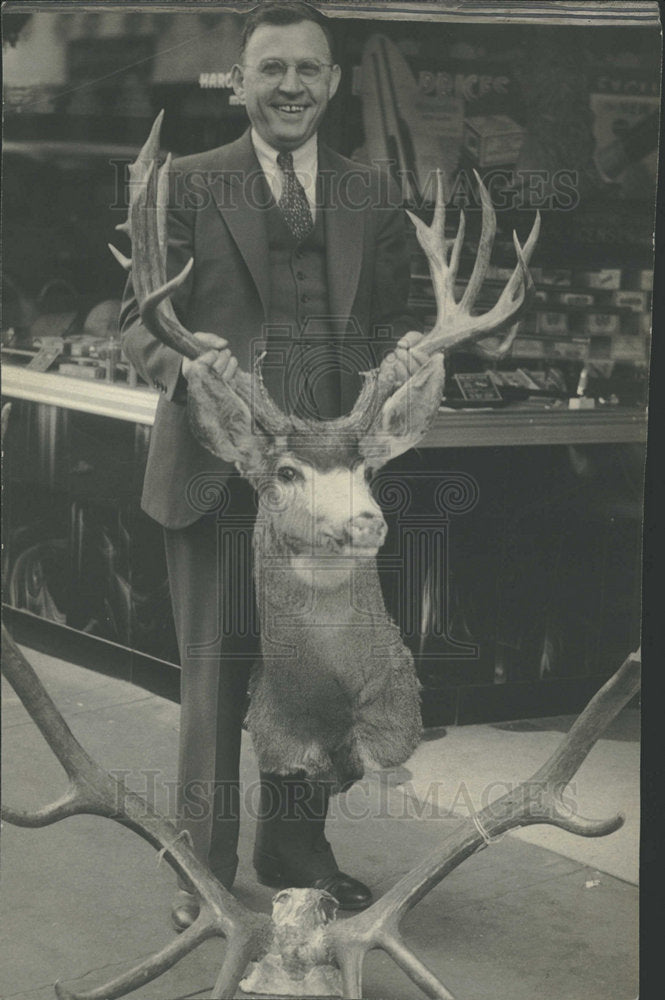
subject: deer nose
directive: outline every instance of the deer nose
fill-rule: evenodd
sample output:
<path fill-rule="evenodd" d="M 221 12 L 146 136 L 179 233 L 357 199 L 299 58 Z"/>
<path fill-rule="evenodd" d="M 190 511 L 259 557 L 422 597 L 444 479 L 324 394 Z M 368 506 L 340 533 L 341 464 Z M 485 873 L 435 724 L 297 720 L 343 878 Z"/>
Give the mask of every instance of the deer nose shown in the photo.
<path fill-rule="evenodd" d="M 348 522 L 347 529 L 352 544 L 361 547 L 380 547 L 384 542 L 387 532 L 387 525 L 381 515 L 368 511 L 354 517 Z"/>

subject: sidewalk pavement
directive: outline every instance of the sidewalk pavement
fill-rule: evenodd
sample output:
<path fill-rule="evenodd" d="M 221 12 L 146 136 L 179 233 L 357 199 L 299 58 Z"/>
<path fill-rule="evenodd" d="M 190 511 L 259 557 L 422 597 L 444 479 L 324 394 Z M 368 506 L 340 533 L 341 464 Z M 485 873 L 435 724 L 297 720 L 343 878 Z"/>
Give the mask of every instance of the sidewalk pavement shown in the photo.
<path fill-rule="evenodd" d="M 423 900 L 403 921 L 405 939 L 460 1000 L 629 1000 L 637 995 L 637 842 L 639 763 L 637 712 L 625 710 L 582 767 L 572 793 L 581 813 L 596 817 L 624 810 L 629 818 L 624 830 L 603 840 L 583 840 L 546 826 L 510 834 L 466 861 Z M 3 825 L 0 916 L 4 935 L 0 963 L 0 996 L 5 1000 L 51 1000 L 56 978 L 78 990 L 94 988 L 172 939 L 168 912 L 176 876 L 138 836 L 106 820 L 83 815 L 37 831 Z M 327 828 L 341 867 L 371 884 L 377 897 L 427 853 L 435 850 L 460 817 L 506 791 L 505 784 L 527 778 L 547 757 L 572 720 L 560 718 L 508 724 L 450 728 L 445 734 L 433 732 L 403 769 L 369 775 L 335 809 Z M 168 811 L 176 771 L 178 706 L 133 686 L 29 650 L 25 651 L 80 742 L 106 769 L 125 772 L 128 785 L 136 791 L 151 789 L 157 807 Z M 12 690 L 3 680 L 3 799 L 16 807 L 33 808 L 53 800 L 64 790 L 64 774 Z M 217 975 L 225 943 L 217 939 L 204 944 L 163 977 L 131 994 L 139 1000 L 174 1000 L 206 996 Z M 365 965 L 365 997 L 369 1000 L 415 1000 L 422 995 L 383 954 L 374 952 Z M 246 905 L 269 912 L 272 890 L 256 884 L 251 866 L 253 822 L 247 814 L 242 823 L 239 872 L 234 892 Z M 241 776 L 248 811 L 256 788 L 256 766 L 249 738 L 243 744 Z"/>

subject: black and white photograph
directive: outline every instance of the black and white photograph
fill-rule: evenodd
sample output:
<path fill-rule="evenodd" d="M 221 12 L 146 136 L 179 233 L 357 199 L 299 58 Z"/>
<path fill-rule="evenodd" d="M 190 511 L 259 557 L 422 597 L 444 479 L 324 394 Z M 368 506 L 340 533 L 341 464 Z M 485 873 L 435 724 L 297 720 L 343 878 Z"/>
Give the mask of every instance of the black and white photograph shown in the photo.
<path fill-rule="evenodd" d="M 658 558 L 649 548 L 647 432 L 652 374 L 662 46 L 661 8 L 655 0 L 505 0 L 142 0 L 7 0 L 2 7 L 3 82 L 2 215 L 2 784 L 0 996 L 9 1000 L 174 1000 L 334 996 L 355 1000 L 630 1000 L 644 995 L 640 921 L 656 841 L 640 853 L 641 818 L 653 809 L 643 774 L 641 660 L 654 648 L 643 575 Z"/>

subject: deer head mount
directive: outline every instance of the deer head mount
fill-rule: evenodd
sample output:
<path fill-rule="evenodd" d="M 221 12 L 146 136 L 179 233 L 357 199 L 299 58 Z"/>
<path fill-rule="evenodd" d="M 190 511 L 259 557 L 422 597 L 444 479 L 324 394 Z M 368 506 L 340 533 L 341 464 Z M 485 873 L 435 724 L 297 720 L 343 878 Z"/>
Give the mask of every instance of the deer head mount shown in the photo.
<path fill-rule="evenodd" d="M 309 777 L 331 782 L 335 789 L 361 777 L 368 762 L 387 768 L 403 763 L 418 745 L 421 731 L 418 683 L 412 656 L 385 611 L 375 558 L 388 532 L 382 512 L 371 493 L 370 477 L 382 465 L 413 447 L 426 432 L 439 406 L 445 384 L 444 351 L 481 339 L 510 324 L 513 329 L 533 290 L 527 266 L 539 233 L 538 216 L 523 250 L 514 236 L 517 264 L 496 305 L 482 316 L 473 312 L 489 263 L 497 223 L 490 199 L 478 176 L 482 205 L 482 229 L 478 255 L 464 295 L 456 302 L 455 287 L 465 229 L 463 214 L 451 249 L 446 246 L 443 177 L 438 174 L 437 203 L 430 228 L 412 215 L 419 240 L 428 257 L 438 309 L 436 325 L 417 347 L 429 359 L 402 385 L 390 361 L 364 374 L 364 383 L 352 411 L 340 418 L 314 421 L 281 411 L 264 387 L 259 366 L 224 377 L 205 365 L 191 367 L 188 374 L 188 411 L 192 432 L 211 453 L 230 463 L 257 488 L 259 503 L 254 542 L 256 591 L 261 624 L 262 660 L 253 677 L 247 722 L 263 771 L 288 775 L 304 770 Z M 197 358 L 203 349 L 177 317 L 168 296 L 186 279 L 194 260 L 167 282 L 167 211 L 170 159 L 157 169 L 161 112 L 131 172 L 129 218 L 120 228 L 131 235 L 132 259 L 113 251 L 125 268 L 130 269 L 142 321 L 156 338 L 188 358 Z"/>

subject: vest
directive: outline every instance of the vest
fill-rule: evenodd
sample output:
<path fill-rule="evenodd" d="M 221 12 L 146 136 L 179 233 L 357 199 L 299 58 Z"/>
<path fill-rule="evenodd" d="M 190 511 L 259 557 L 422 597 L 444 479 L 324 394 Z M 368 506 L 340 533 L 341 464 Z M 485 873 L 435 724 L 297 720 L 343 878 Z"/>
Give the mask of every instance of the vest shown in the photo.
<path fill-rule="evenodd" d="M 278 405 L 287 412 L 314 419 L 338 416 L 341 412 L 340 367 L 337 341 L 329 319 L 324 210 L 318 209 L 314 227 L 305 240 L 298 242 L 289 229 L 276 203 L 272 199 L 266 211 L 270 269 L 270 307 L 266 331 L 267 351 L 262 363 L 263 381 Z"/>

